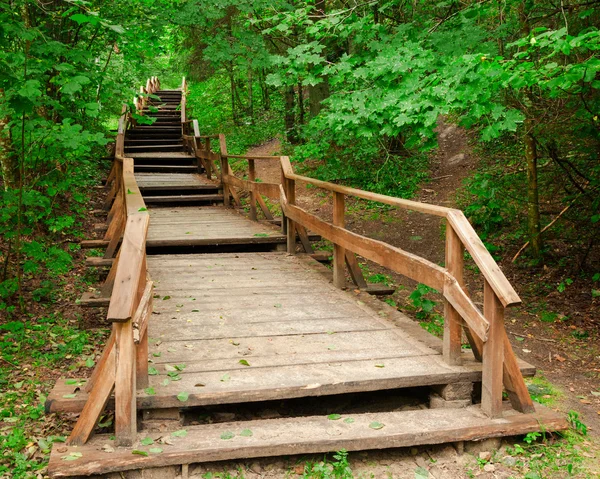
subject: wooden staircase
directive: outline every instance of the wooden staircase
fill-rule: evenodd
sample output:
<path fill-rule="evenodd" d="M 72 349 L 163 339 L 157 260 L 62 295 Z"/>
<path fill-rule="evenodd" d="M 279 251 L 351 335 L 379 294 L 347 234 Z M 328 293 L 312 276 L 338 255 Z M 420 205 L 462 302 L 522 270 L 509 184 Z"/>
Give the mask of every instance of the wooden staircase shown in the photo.
<path fill-rule="evenodd" d="M 157 469 L 157 477 L 187 474 L 189 464 L 208 461 L 347 450 L 375 449 L 467 441 L 568 428 L 565 417 L 532 402 L 523 377 L 535 374 L 535 368 L 515 357 L 504 327 L 504 309 L 521 301 L 461 211 L 367 192 L 296 175 L 288 158 L 229 155 L 224 135 L 201 136 L 197 122 L 185 117 L 185 79 L 180 90 L 159 90 L 157 78 L 148 81 L 136 111 L 158 119 L 151 125 L 135 124 L 127 114 L 121 119 L 114 166 L 109 179 L 108 221 L 105 238 L 88 243 L 105 249 L 105 255 L 88 263 L 111 267 L 101 292 L 113 330 L 92 377 L 58 381 L 46 401 L 46 411 L 81 413 L 67 444 L 54 446 L 48 470 L 53 478 L 133 472 L 139 469 L 171 467 L 170 471 Z M 345 228 L 345 197 L 360 198 L 446 219 L 446 263 L 443 267 L 385 243 L 358 234 Z M 439 291 L 445 300 L 443 341 L 433 336 L 397 310 L 370 296 L 356 254 Z M 296 205 L 295 181 L 305 181 L 330 193 L 333 200 L 333 220 L 323 219 Z M 484 311 L 471 300 L 463 280 L 465 249 L 471 255 L 483 277 Z M 328 269 L 311 257 L 315 233 L 333 242 L 332 269 Z M 281 167 L 282 185 L 257 181 L 255 161 L 275 161 Z M 115 412 L 115 433 L 92 435 L 105 407 Z M 227 162 L 233 158 L 248 162 L 245 178 L 236 177 Z M 264 419 L 264 412 L 276 408 L 286 411 L 277 419 Z M 406 409 L 395 402 L 402 394 L 410 398 Z M 276 219 L 267 206 L 276 203 L 282 215 Z M 221 411 L 235 411 L 224 420 L 216 419 Z M 248 215 L 240 214 L 244 194 Z M 471 348 L 461 348 L 464 332 Z M 310 415 L 304 408 L 315 397 Z"/>

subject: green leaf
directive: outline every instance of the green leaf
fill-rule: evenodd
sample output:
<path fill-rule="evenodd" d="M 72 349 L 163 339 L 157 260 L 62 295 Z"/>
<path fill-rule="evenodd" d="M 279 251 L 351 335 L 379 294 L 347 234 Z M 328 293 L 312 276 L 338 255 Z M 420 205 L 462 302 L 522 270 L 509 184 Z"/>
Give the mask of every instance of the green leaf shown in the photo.
<path fill-rule="evenodd" d="M 145 457 L 149 456 L 148 452 L 141 450 L 132 450 L 132 454 L 136 455 L 140 455 Z"/>
<path fill-rule="evenodd" d="M 241 359 L 240 361 L 239 359 L 239 364 L 247 366 L 251 366 L 250 365 L 247 360 L 243 359 Z"/>
<path fill-rule="evenodd" d="M 66 394 L 62 396 L 63 398 L 72 399 L 70 398 L 75 398 L 77 394 L 76 393 L 72 393 L 70 394 Z"/>
<path fill-rule="evenodd" d="M 165 296 L 161 299 L 166 300 L 170 300 L 171 298 L 171 296 L 167 296 L 169 295 Z"/>
<path fill-rule="evenodd" d="M 270 235 L 266 233 L 256 233 L 252 236 L 259 237 L 267 237 Z"/>
<path fill-rule="evenodd" d="M 140 212 L 148 211 L 147 210 L 147 208 L 143 207 L 141 207 L 137 210 Z"/>
<path fill-rule="evenodd" d="M 77 379 L 66 379 L 65 382 L 66 385 L 79 385 L 80 381 Z"/>
<path fill-rule="evenodd" d="M 67 461 L 73 461 L 78 459 L 82 457 L 84 455 L 80 452 L 72 452 L 67 455 L 62 457 L 61 459 Z"/>
<path fill-rule="evenodd" d="M 339 414 L 331 414 L 326 417 L 330 420 L 337 420 L 341 419 L 342 416 Z"/>
<path fill-rule="evenodd" d="M 235 437 L 235 434 L 229 431 L 225 431 L 227 432 L 222 433 L 220 437 L 223 440 L 229 440 Z"/>
<path fill-rule="evenodd" d="M 415 470 L 415 479 L 428 479 L 429 477 L 429 472 L 424 468 L 419 466 Z"/>
<path fill-rule="evenodd" d="M 149 452 L 153 454 L 159 454 L 163 452 L 163 449 L 159 447 L 149 448 Z"/>
<path fill-rule="evenodd" d="M 93 367 L 95 365 L 95 361 L 91 358 L 87 358 L 85 362 L 85 365 L 89 368 Z"/>
<path fill-rule="evenodd" d="M 183 429 L 171 433 L 171 436 L 176 437 L 183 437 L 187 436 L 188 433 L 187 430 Z"/>
<path fill-rule="evenodd" d="M 147 437 L 140 441 L 141 444 L 145 446 L 152 445 L 154 442 L 153 438 Z"/>
<path fill-rule="evenodd" d="M 369 427 L 372 429 L 378 430 L 383 428 L 384 426 L 385 425 L 379 422 L 375 421 L 369 424 Z"/>
<path fill-rule="evenodd" d="M 151 375 L 158 375 L 159 373 L 159 372 L 156 368 L 152 367 L 149 367 L 148 370 L 148 374 Z"/>
<path fill-rule="evenodd" d="M 354 419 L 349 417 L 350 418 L 345 418 L 343 421 L 344 423 L 349 424 L 356 422 L 355 421 Z"/>
<path fill-rule="evenodd" d="M 378 363 L 380 364 L 375 364 L 375 367 L 378 368 L 383 368 L 386 366 L 382 363 Z"/>
<path fill-rule="evenodd" d="M 182 402 L 183 402 L 187 401 L 189 397 L 189 393 L 182 391 L 177 395 L 177 399 Z"/>
<path fill-rule="evenodd" d="M 223 375 L 220 380 L 222 382 L 226 382 L 230 380 L 230 375 L 227 373 Z"/>
<path fill-rule="evenodd" d="M 245 437 L 249 437 L 253 436 L 253 434 L 252 430 L 248 429 L 245 429 L 240 432 L 240 436 Z"/>
<path fill-rule="evenodd" d="M 170 382 L 170 379 L 166 378 L 162 381 L 162 385 L 164 386 L 168 386 Z"/>
<path fill-rule="evenodd" d="M 153 387 L 149 387 L 144 389 L 145 394 L 149 395 L 151 396 L 156 394 L 155 389 Z"/>

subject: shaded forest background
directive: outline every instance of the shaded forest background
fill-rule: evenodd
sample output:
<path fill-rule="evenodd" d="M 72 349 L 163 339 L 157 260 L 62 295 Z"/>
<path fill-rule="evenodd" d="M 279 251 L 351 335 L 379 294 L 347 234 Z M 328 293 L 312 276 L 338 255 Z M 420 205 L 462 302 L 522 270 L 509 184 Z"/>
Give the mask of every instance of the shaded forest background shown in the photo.
<path fill-rule="evenodd" d="M 566 302 L 588 308 L 600 301 L 600 1 L 538 0 L 471 1 L 314 1 L 310 2 L 206 0 L 0 1 L 0 319 L 3 371 L 18 365 L 23 340 L 40 350 L 33 363 L 51 367 L 69 355 L 85 354 L 95 333 L 74 327 L 56 307 L 88 287 L 93 279 L 77 267 L 78 241 L 85 237 L 90 221 L 90 195 L 109 167 L 116 125 L 124 100 L 130 109 L 138 87 L 151 75 L 159 76 L 163 88 L 178 88 L 183 74 L 190 80 L 189 118 L 198 118 L 203 134 L 226 132 L 232 154 L 279 136 L 297 168 L 319 178 L 410 199 L 430 177 L 430 158 L 437 145 L 438 119 L 465 127 L 482 161 L 458 193 L 459 203 L 499 262 L 507 265 L 526 242 L 530 245 L 516 258 L 516 267 L 538 280 L 536 295 L 563 294 Z M 29 440 L 18 435 L 7 438 L 9 449 L 21 452 Z M 16 417 L 15 404 L 2 410 L 2 417 Z M 42 392 L 33 391 L 31 402 L 36 404 Z M 55 346 L 45 352 L 49 334 Z M 592 318 L 590 328 L 598 328 L 600 320 Z M 43 414 L 36 405 L 28 414 Z M 10 386 L 1 375 L 0 388 Z M 22 468 L 31 467 L 24 454 Z"/>

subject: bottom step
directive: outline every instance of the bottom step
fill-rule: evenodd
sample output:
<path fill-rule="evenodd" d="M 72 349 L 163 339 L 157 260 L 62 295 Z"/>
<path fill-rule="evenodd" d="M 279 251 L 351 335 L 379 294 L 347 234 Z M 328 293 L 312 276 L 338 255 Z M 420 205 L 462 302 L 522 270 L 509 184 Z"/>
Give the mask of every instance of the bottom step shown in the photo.
<path fill-rule="evenodd" d="M 84 446 L 68 447 L 63 444 L 54 444 L 48 469 L 50 477 L 66 477 L 82 475 L 103 474 L 114 472 L 222 460 L 328 452 L 343 449 L 350 451 L 437 444 L 450 442 L 479 440 L 492 437 L 523 435 L 535 431 L 554 431 L 567 429 L 568 425 L 565 416 L 538 405 L 534 414 L 523 414 L 510 410 L 505 412 L 504 417 L 496 419 L 487 418 L 477 405 L 462 409 L 431 409 L 344 415 L 334 421 L 327 416 L 301 417 L 212 424 L 185 427 L 174 433 L 140 433 L 132 448 L 115 447 L 109 435 L 97 435 Z M 154 441 L 146 446 L 148 441 L 148 437 Z"/>

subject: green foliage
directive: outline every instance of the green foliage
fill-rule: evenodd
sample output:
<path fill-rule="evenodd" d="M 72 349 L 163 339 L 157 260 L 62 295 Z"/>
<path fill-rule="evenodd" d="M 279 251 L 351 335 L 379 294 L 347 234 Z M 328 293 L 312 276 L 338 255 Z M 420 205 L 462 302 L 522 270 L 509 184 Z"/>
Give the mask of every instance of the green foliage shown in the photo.
<path fill-rule="evenodd" d="M 325 456 L 323 460 L 317 463 L 309 462 L 305 464 L 303 475 L 300 477 L 308 479 L 352 479 L 354 476 L 348 462 L 348 454 L 345 450 L 341 450 L 333 455 L 333 461 L 328 460 Z"/>

